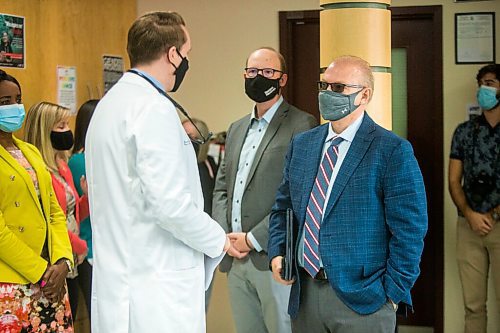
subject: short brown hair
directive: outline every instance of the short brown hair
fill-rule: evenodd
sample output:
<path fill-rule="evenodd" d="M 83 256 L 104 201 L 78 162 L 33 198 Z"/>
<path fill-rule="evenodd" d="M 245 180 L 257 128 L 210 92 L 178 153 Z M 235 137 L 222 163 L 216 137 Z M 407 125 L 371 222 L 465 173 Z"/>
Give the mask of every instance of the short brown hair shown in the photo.
<path fill-rule="evenodd" d="M 480 85 L 482 79 L 485 75 L 489 73 L 494 74 L 496 79 L 500 81 L 500 64 L 488 64 L 490 65 L 486 65 L 479 70 L 477 74 L 476 78 L 478 85 Z"/>
<path fill-rule="evenodd" d="M 132 68 L 133 67 L 140 64 L 147 64 L 159 58 L 163 52 L 167 52 L 173 45 L 179 50 L 186 43 L 187 38 L 182 27 L 185 23 L 182 17 L 177 12 L 152 12 L 143 15 L 136 20 L 130 28 L 128 33 L 127 50 Z"/>

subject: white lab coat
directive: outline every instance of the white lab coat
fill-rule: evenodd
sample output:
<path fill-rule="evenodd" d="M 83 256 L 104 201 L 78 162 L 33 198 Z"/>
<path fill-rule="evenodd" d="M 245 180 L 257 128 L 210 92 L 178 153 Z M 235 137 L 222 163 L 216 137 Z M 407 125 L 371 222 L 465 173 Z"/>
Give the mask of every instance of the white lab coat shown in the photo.
<path fill-rule="evenodd" d="M 204 203 L 194 150 L 182 126 L 174 106 L 143 78 L 131 73 L 126 73 L 101 101 L 95 110 L 86 139 L 86 163 L 93 234 L 94 263 L 93 268 L 92 313 L 92 333 L 150 333 L 167 332 L 180 333 L 205 332 L 204 289 L 204 254 L 212 258 L 221 255 L 225 241 L 225 234 L 221 227 L 203 211 Z"/>

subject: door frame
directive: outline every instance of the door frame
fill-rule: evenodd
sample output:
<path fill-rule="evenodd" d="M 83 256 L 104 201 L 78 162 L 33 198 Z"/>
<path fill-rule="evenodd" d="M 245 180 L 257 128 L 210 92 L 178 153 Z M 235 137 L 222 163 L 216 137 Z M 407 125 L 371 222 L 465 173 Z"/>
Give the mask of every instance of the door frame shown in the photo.
<path fill-rule="evenodd" d="M 442 222 L 431 226 L 434 230 L 434 240 L 433 244 L 436 258 L 434 267 L 436 276 L 435 282 L 434 286 L 429 286 L 435 290 L 434 315 L 434 332 L 444 332 L 444 178 L 446 174 L 444 169 L 443 130 L 443 70 L 442 39 L 442 5 L 432 6 L 390 7 L 391 13 L 391 21 L 404 20 L 409 21 L 427 19 L 432 21 L 434 33 L 428 38 L 432 39 L 434 62 L 426 67 L 434 73 L 434 79 L 432 83 L 434 94 L 434 105 L 433 109 L 437 111 L 433 119 L 434 126 L 430 129 L 426 129 L 434 132 L 432 137 L 441 139 L 434 144 L 432 149 L 433 155 L 433 166 L 438 170 L 442 170 L 441 177 L 436 173 L 434 174 L 435 178 L 429 182 L 440 195 L 433 198 L 433 201 L 428 203 L 432 210 L 435 220 Z M 416 109 L 413 105 L 412 99 L 408 98 L 408 110 Z"/>
<path fill-rule="evenodd" d="M 279 11 L 279 29 L 280 51 L 288 63 L 293 63 L 293 40 L 291 32 L 292 30 L 292 25 L 299 21 L 302 22 L 307 22 L 308 20 L 315 21 L 319 21 L 319 10 L 306 10 L 302 11 Z M 294 75 L 292 66 L 288 66 L 288 71 L 287 86 L 294 87 Z M 284 87 L 283 96 L 291 105 L 294 105 L 294 98 L 293 93 Z M 317 117 L 319 120 L 319 113 Z"/>

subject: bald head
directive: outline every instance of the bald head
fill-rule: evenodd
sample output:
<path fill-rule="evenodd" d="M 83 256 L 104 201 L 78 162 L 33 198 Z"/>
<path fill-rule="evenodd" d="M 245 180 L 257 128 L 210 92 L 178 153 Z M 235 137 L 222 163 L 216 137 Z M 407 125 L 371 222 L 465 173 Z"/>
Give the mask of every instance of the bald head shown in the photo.
<path fill-rule="evenodd" d="M 269 47 L 263 47 L 258 49 L 251 53 L 246 62 L 246 67 L 255 67 L 249 65 L 249 61 L 256 59 L 270 63 L 271 63 L 276 67 L 267 67 L 269 68 L 278 69 L 284 73 L 287 71 L 285 60 L 282 54 L 277 51 L 273 48 Z"/>
<path fill-rule="evenodd" d="M 372 71 L 369 63 L 363 59 L 355 56 L 345 55 L 347 56 L 341 56 L 333 60 L 333 61 L 328 67 L 324 74 L 334 69 L 344 68 L 349 70 L 352 73 L 349 75 L 351 82 L 340 82 L 344 83 L 356 84 L 373 89 L 374 89 L 374 79 Z"/>

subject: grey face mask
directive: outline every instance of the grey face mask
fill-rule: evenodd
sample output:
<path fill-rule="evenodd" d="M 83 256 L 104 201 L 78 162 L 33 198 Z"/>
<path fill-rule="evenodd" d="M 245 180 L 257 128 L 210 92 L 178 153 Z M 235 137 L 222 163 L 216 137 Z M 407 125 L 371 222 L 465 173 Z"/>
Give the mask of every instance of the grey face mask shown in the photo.
<path fill-rule="evenodd" d="M 322 116 L 325 120 L 335 121 L 344 118 L 355 110 L 356 110 L 359 105 L 354 105 L 354 101 L 356 97 L 362 90 L 356 92 L 349 95 L 346 95 L 328 90 L 324 90 L 319 92 L 318 96 L 319 102 L 319 109 Z"/>

